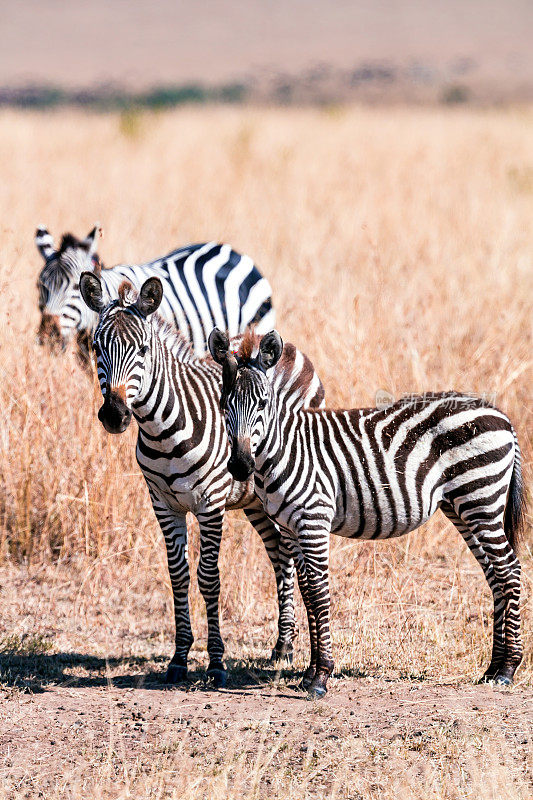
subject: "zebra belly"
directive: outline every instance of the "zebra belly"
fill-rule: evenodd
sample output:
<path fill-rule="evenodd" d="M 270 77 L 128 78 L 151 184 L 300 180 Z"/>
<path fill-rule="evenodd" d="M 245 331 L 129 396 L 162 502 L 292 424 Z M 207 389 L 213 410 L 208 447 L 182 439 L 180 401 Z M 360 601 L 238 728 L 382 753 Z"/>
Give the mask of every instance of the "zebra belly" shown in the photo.
<path fill-rule="evenodd" d="M 367 485 L 357 487 L 353 484 L 345 488 L 341 498 L 337 497 L 337 512 L 332 524 L 332 532 L 346 538 L 375 539 L 397 537 L 414 530 L 427 521 L 437 509 L 442 498 L 442 491 L 438 490 L 430 497 L 425 499 L 413 493 L 408 499 L 394 495 L 389 486 L 376 489 Z"/>
<path fill-rule="evenodd" d="M 159 497 L 165 501 L 165 505 L 174 512 L 184 515 L 189 512 L 195 513 L 201 501 L 201 493 L 197 490 L 188 490 L 180 491 L 174 488 L 169 487 L 167 483 L 160 479 L 154 479 L 153 476 L 145 476 L 150 487 Z"/>
<path fill-rule="evenodd" d="M 142 470 L 146 481 L 150 488 L 165 504 L 168 508 L 178 514 L 185 514 L 189 512 L 196 513 L 211 506 L 208 495 L 211 485 L 206 481 L 198 480 L 198 475 L 193 475 L 184 479 L 172 475 L 171 469 L 168 475 L 153 473 L 148 470 Z M 225 496 L 230 484 L 228 480 L 228 486 L 219 487 L 221 492 Z M 221 505 L 219 500 L 215 505 Z"/>
<path fill-rule="evenodd" d="M 395 538 L 408 533 L 416 529 L 426 522 L 431 515 L 414 519 L 409 519 L 398 520 L 393 525 L 391 520 L 381 520 L 378 525 L 375 519 L 363 526 L 359 523 L 355 524 L 353 519 L 347 519 L 343 521 L 335 521 L 339 527 L 332 527 L 332 533 L 345 538 L 352 538 L 364 540 L 369 540 Z"/>

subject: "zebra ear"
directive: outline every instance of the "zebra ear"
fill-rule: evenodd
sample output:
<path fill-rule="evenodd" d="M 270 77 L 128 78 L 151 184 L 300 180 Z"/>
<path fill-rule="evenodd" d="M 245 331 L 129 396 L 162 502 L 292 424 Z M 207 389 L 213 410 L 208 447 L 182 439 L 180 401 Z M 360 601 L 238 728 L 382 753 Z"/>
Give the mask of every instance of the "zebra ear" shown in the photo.
<path fill-rule="evenodd" d="M 236 383 L 238 368 L 237 360 L 233 354 L 228 352 L 223 361 L 222 368 L 222 391 L 220 401 L 220 406 L 223 411 L 226 409 L 228 399 Z"/>
<path fill-rule="evenodd" d="M 212 357 L 219 364 L 223 364 L 229 351 L 229 339 L 228 334 L 215 327 L 211 332 L 208 339 L 208 347 Z"/>
<path fill-rule="evenodd" d="M 221 410 L 225 410 L 228 398 L 234 386 L 236 380 L 238 367 L 237 361 L 234 355 L 229 351 L 230 343 L 228 334 L 215 327 L 210 334 L 208 340 L 208 347 L 211 355 L 216 362 L 222 365 L 222 389 L 220 401 Z"/>
<path fill-rule="evenodd" d="M 283 342 L 278 332 L 274 330 L 264 335 L 261 340 L 259 347 L 259 359 L 262 366 L 265 370 L 273 367 L 278 363 L 283 351 Z"/>
<path fill-rule="evenodd" d="M 87 247 L 87 251 L 89 256 L 91 256 L 95 253 L 99 237 L 103 236 L 102 235 L 102 229 L 99 223 L 96 223 L 83 242 L 83 245 Z"/>
<path fill-rule="evenodd" d="M 80 290 L 83 300 L 90 309 L 98 313 L 100 313 L 104 306 L 101 282 L 99 278 L 91 272 L 86 272 L 81 273 L 80 282 Z"/>
<path fill-rule="evenodd" d="M 44 225 L 39 225 L 35 235 L 35 243 L 41 255 L 45 261 L 55 252 L 55 248 L 53 238 L 47 229 Z"/>
<path fill-rule="evenodd" d="M 139 293 L 136 303 L 136 307 L 145 318 L 154 312 L 158 309 L 163 297 L 163 287 L 160 279 L 154 276 L 146 280 Z"/>

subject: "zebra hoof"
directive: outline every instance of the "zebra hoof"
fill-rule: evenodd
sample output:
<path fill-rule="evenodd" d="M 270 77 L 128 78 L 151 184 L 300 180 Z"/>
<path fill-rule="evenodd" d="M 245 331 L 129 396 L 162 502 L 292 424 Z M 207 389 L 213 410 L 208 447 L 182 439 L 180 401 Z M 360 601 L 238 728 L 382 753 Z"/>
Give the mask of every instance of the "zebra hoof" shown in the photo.
<path fill-rule="evenodd" d="M 187 679 L 187 667 L 170 663 L 166 673 L 165 680 L 165 684 L 179 684 L 185 682 Z"/>
<path fill-rule="evenodd" d="M 208 669 L 207 674 L 207 678 L 213 685 L 215 689 L 225 688 L 227 683 L 227 673 L 225 669 L 220 667 L 217 667 Z"/>
<path fill-rule="evenodd" d="M 493 683 L 495 680 L 502 666 L 502 661 L 491 661 L 485 672 L 479 681 L 480 684 L 487 683 Z"/>
<path fill-rule="evenodd" d="M 493 680 L 494 684 L 500 686 L 508 686 L 512 685 L 513 681 L 512 678 L 509 677 L 503 674 L 501 675 L 496 675 Z"/>
<path fill-rule="evenodd" d="M 308 689 L 307 688 L 308 694 L 308 699 L 312 700 L 319 699 L 323 698 L 327 692 L 326 687 L 321 685 L 310 685 Z"/>
<path fill-rule="evenodd" d="M 316 672 L 314 668 L 308 668 L 305 672 L 301 681 L 300 686 L 304 691 L 308 691 L 315 677 Z"/>

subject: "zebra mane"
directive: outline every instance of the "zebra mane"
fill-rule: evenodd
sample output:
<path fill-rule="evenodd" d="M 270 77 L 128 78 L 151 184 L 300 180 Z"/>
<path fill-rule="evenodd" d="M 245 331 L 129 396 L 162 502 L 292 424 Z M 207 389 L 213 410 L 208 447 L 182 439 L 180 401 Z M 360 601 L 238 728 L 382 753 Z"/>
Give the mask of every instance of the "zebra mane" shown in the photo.
<path fill-rule="evenodd" d="M 274 379 L 279 391 L 288 391 L 292 394 L 298 394 L 307 404 L 312 396 L 314 407 L 320 406 L 324 403 L 325 391 L 312 363 L 306 354 L 300 351 L 291 343 L 285 343 L 282 355 L 274 370 Z"/>
<path fill-rule="evenodd" d="M 289 393 L 293 396 L 299 396 L 304 404 L 310 404 L 314 407 L 319 407 L 323 404 L 325 392 L 321 382 L 310 359 L 290 342 L 286 342 L 280 359 L 274 370 L 272 379 L 277 391 L 281 394 Z M 249 328 L 243 336 L 238 345 L 237 354 L 245 366 L 251 361 L 257 357 L 262 336 L 258 335 L 253 328 Z"/>
<path fill-rule="evenodd" d="M 86 241 L 80 239 L 71 233 L 63 234 L 57 254 L 53 253 L 52 257 L 58 256 L 61 257 L 68 249 L 81 249 L 87 252 L 89 247 Z M 95 274 L 100 276 L 102 269 L 109 269 L 104 264 L 96 252 L 92 254 L 92 261 Z"/>
<path fill-rule="evenodd" d="M 168 349 L 179 361 L 188 363 L 195 362 L 199 363 L 205 360 L 195 354 L 192 344 L 184 336 L 178 329 L 165 320 L 157 313 L 150 318 L 159 338 L 163 341 Z"/>
<path fill-rule="evenodd" d="M 74 235 L 70 233 L 65 233 L 62 237 L 60 244 L 59 251 L 58 251 L 60 255 L 64 253 L 67 249 L 74 248 L 80 248 L 88 251 L 88 244 Z"/>
<path fill-rule="evenodd" d="M 238 353 L 239 357 L 245 362 L 249 361 L 253 357 L 257 356 L 259 349 L 259 345 L 261 340 L 260 336 L 256 334 L 254 328 L 250 327 L 245 332 L 239 344 Z"/>
<path fill-rule="evenodd" d="M 199 361 L 200 360 L 195 354 L 192 345 L 183 335 L 179 330 L 165 320 L 156 312 L 152 317 L 156 332 L 176 358 L 183 362 Z M 138 293 L 129 280 L 123 280 L 120 285 L 118 291 L 118 299 L 120 307 L 125 308 L 130 305 L 134 305 L 137 299 Z"/>
<path fill-rule="evenodd" d="M 123 280 L 120 285 L 118 291 L 118 297 L 120 305 L 124 307 L 128 304 L 132 304 L 136 301 L 137 297 L 137 293 L 134 289 L 133 285 L 127 280 Z"/>

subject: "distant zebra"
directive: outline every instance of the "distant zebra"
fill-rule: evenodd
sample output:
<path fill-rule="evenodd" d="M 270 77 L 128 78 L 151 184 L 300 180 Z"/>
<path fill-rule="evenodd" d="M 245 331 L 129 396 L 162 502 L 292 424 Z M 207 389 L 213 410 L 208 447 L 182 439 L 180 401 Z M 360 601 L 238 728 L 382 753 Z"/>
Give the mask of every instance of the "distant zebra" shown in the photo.
<path fill-rule="evenodd" d="M 137 460 L 146 480 L 154 510 L 165 538 L 173 594 L 176 629 L 176 648 L 167 673 L 169 683 L 183 680 L 187 672 L 187 656 L 193 640 L 189 616 L 188 595 L 189 579 L 186 514 L 191 511 L 198 519 L 200 530 L 200 560 L 197 573 L 199 587 L 207 605 L 209 673 L 219 685 L 225 682 L 225 671 L 222 661 L 224 647 L 219 629 L 218 602 L 220 585 L 218 559 L 225 508 L 242 508 L 263 539 L 276 574 L 279 604 L 278 640 L 272 656 L 277 657 L 291 653 L 294 628 L 293 582 L 295 569 L 291 559 L 279 554 L 279 533 L 266 516 L 254 493 L 253 478 L 240 483 L 233 481 L 227 470 L 229 446 L 219 403 L 222 369 L 209 358 L 199 359 L 181 335 L 155 314 L 163 298 L 162 282 L 154 276 L 144 283 L 135 301 L 130 283 L 120 286 L 117 300 L 106 303 L 101 280 L 91 272 L 81 275 L 80 288 L 83 299 L 99 317 L 93 344 L 104 403 L 97 414 L 108 433 L 121 433 L 127 428 L 133 415 L 138 423 Z M 286 345 L 284 355 L 274 373 L 273 389 L 282 407 L 318 406 L 323 403 L 324 390 L 308 358 L 291 345 Z"/>
<path fill-rule="evenodd" d="M 256 491 L 268 516 L 280 526 L 287 547 L 293 550 L 299 572 L 306 576 L 304 596 L 310 626 L 311 662 L 302 682 L 313 696 L 322 696 L 333 668 L 329 624 L 330 603 L 328 581 L 330 532 L 350 538 L 381 539 L 402 535 L 422 525 L 439 507 L 456 526 L 484 572 L 494 598 L 494 632 L 491 662 L 483 678 L 509 685 L 522 657 L 520 637 L 520 565 L 516 555 L 517 536 L 526 506 L 522 486 L 520 450 L 515 432 L 507 416 L 477 398 L 453 393 L 416 397 L 382 408 L 351 410 L 301 410 L 287 415 L 272 390 L 272 372 L 283 353 L 283 343 L 275 330 L 261 338 L 246 334 L 236 355 L 229 348 L 227 336 L 215 329 L 208 340 L 212 356 L 224 366 L 223 398 L 231 447 L 230 472 L 239 481 L 255 475 Z"/>
<path fill-rule="evenodd" d="M 80 240 L 71 234 L 65 234 L 57 251 L 47 229 L 41 225 L 36 232 L 36 246 L 46 262 L 38 277 L 39 303 L 41 318 L 38 334 L 40 342 L 63 347 L 75 336 L 77 340 L 79 357 L 83 362 L 88 360 L 88 344 L 98 318 L 83 302 L 78 288 L 82 271 L 91 271 L 100 276 L 105 301 L 116 299 L 121 281 L 128 280 L 138 291 L 146 278 L 158 276 L 164 285 L 164 297 L 160 307 L 160 315 L 179 329 L 198 355 L 205 354 L 207 337 L 214 325 L 228 330 L 232 336 L 244 331 L 248 325 L 254 324 L 260 332 L 266 332 L 272 327 L 274 319 L 270 286 L 249 257 L 238 254 L 229 245 L 212 242 L 182 247 L 159 259 L 136 266 L 121 265 L 102 270 L 96 249 L 100 229 L 96 225 L 84 240 Z"/>

